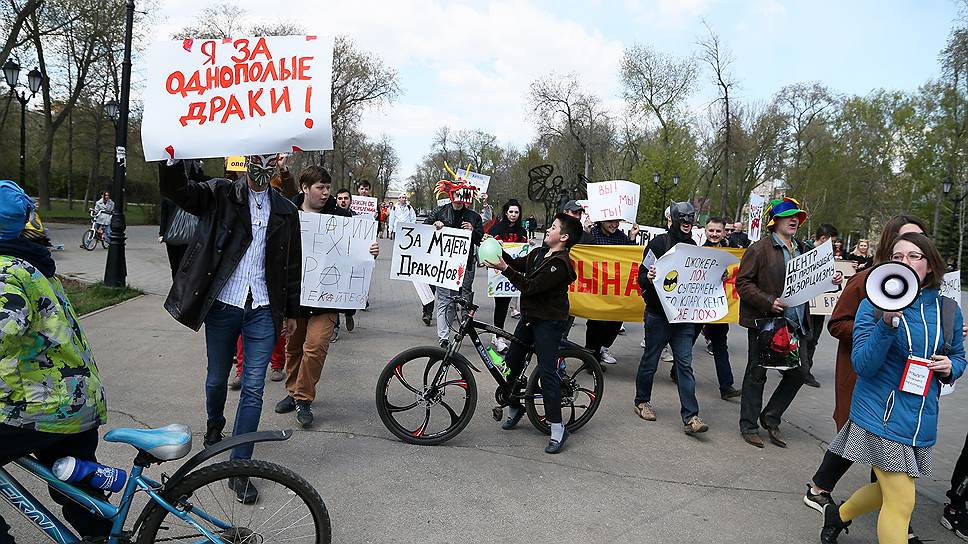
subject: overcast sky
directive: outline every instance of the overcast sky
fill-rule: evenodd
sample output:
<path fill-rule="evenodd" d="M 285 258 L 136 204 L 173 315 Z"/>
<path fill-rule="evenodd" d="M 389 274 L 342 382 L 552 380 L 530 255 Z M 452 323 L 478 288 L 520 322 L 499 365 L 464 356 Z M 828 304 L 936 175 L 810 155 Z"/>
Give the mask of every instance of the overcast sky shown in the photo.
<path fill-rule="evenodd" d="M 428 151 L 434 130 L 446 124 L 455 130 L 481 129 L 496 135 L 501 143 L 521 147 L 534 137 L 534 127 L 526 106 L 529 83 L 549 73 L 578 73 L 586 88 L 608 103 L 617 117 L 623 106 L 618 69 L 624 47 L 642 43 L 679 56 L 696 52 L 696 40 L 705 35 L 704 18 L 734 57 L 733 74 L 740 84 L 739 99 L 765 101 L 787 83 L 819 81 L 840 93 L 865 94 L 876 88 L 913 90 L 938 74 L 937 58 L 958 10 L 951 0 L 894 1 L 658 0 L 594 1 L 502 1 L 488 2 L 404 0 L 282 0 L 269 3 L 252 0 L 234 0 L 255 20 L 288 19 L 304 26 L 310 34 L 348 34 L 361 48 L 376 54 L 398 70 L 403 91 L 398 101 L 381 111 L 368 111 L 362 127 L 372 139 L 388 134 L 401 159 L 401 182 Z M 207 3 L 198 0 L 160 0 L 160 23 L 154 30 L 154 38 L 169 38 L 172 31 L 192 23 Z M 691 101 L 699 109 L 715 94 L 704 71 L 703 85 Z"/>

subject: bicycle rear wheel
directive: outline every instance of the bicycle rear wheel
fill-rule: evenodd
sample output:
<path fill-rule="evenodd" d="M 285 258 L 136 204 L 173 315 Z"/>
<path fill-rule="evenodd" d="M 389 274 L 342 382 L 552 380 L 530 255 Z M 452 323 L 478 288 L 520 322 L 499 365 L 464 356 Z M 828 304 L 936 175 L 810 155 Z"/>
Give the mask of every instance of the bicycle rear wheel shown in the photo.
<path fill-rule="evenodd" d="M 290 470 L 269 462 L 254 460 L 230 460 L 203 467 L 190 473 L 162 497 L 181 512 L 190 512 L 192 519 L 219 539 L 215 542 L 239 544 L 245 543 L 296 542 L 326 544 L 331 543 L 331 528 L 329 516 L 323 500 L 308 482 Z M 138 544 L 161 542 L 211 542 L 202 532 L 152 501 L 146 507 L 142 517 L 145 521 L 138 535 Z M 241 488 L 247 491 L 254 487 L 258 492 L 258 497 L 252 502 L 238 500 L 236 492 L 229 488 L 230 478 L 237 482 L 239 478 L 247 478 L 248 485 Z"/>
<path fill-rule="evenodd" d="M 562 419 L 569 432 L 574 432 L 586 424 L 593 416 L 601 402 L 604 386 L 604 380 L 602 368 L 595 357 L 587 351 L 579 349 L 565 349 L 558 352 L 559 375 L 561 379 L 561 401 Z M 540 380 L 539 369 L 536 364 L 528 380 L 525 396 L 525 408 L 530 422 L 539 430 L 546 434 L 550 434 L 550 425 L 545 418 L 545 410 Z"/>
<path fill-rule="evenodd" d="M 81 248 L 91 251 L 96 247 L 97 242 L 96 237 L 96 233 L 92 230 L 88 230 L 83 234 L 81 244 Z"/>
<path fill-rule="evenodd" d="M 379 377 L 376 389 L 376 403 L 379 416 L 389 431 L 405 442 L 420 445 L 436 445 L 451 439 L 462 431 L 472 418 L 477 402 L 476 385 L 472 371 L 465 361 L 456 355 L 444 365 L 445 350 L 434 347 L 418 347 L 404 351 L 393 358 L 386 366 Z M 445 374 L 436 386 L 432 383 L 438 371 L 442 366 Z"/>

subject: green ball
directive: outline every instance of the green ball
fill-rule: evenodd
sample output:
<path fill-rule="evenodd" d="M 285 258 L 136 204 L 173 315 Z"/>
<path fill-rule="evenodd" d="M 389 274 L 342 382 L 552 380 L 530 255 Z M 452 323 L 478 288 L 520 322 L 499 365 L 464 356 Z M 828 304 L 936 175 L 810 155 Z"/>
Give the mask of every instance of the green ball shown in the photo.
<path fill-rule="evenodd" d="M 483 261 L 490 263 L 497 263 L 500 259 L 503 251 L 500 242 L 494 238 L 488 238 L 481 243 L 479 250 L 479 258 Z"/>

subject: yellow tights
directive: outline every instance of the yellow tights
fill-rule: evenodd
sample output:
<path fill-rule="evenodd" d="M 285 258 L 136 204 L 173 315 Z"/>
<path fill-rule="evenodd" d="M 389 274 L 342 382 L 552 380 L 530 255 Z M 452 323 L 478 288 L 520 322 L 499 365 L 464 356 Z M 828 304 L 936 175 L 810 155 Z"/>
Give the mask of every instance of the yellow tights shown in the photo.
<path fill-rule="evenodd" d="M 915 502 L 915 479 L 905 473 L 897 472 L 886 472 L 874 467 L 873 469 L 877 478 L 876 482 L 858 489 L 840 508 L 841 519 L 846 522 L 873 511 L 880 509 L 877 524 L 878 544 L 906 544 L 908 540 L 908 529 Z"/>

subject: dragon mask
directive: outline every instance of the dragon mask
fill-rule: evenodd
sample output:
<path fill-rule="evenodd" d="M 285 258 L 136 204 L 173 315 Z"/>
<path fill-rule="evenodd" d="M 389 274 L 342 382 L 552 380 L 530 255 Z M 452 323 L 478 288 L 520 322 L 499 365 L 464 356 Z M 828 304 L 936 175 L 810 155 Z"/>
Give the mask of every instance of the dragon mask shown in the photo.
<path fill-rule="evenodd" d="M 479 195 L 478 188 L 454 172 L 445 161 L 444 165 L 448 172 L 453 176 L 454 180 L 439 180 L 435 188 L 437 196 L 448 195 L 452 203 L 458 203 L 467 206 L 471 205 L 473 201 L 479 199 Z M 470 172 L 470 164 L 466 170 Z"/>

